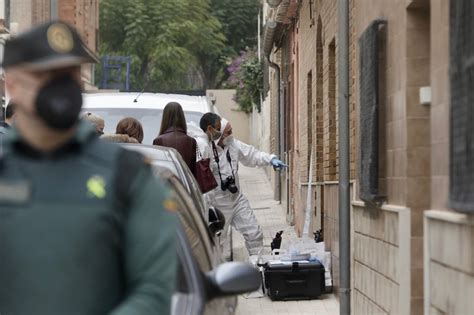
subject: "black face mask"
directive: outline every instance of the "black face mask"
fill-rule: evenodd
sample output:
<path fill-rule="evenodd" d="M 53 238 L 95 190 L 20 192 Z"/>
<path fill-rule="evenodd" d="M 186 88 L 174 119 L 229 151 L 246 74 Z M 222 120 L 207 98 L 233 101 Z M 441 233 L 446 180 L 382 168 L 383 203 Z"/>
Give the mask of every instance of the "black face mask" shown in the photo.
<path fill-rule="evenodd" d="M 78 117 L 82 107 L 82 93 L 80 85 L 69 75 L 65 75 L 54 79 L 49 82 L 40 89 L 36 99 L 36 109 L 39 116 L 47 125 L 53 129 L 60 130 L 67 130 L 74 126 L 78 121 Z"/>

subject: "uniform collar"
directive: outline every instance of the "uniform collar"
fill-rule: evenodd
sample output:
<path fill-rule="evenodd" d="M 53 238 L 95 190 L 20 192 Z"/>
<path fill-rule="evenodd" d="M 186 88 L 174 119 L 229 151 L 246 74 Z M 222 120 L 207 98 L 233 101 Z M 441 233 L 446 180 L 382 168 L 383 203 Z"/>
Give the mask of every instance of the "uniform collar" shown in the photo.
<path fill-rule="evenodd" d="M 27 156 L 35 158 L 52 158 L 61 156 L 70 152 L 78 151 L 92 139 L 97 137 L 96 129 L 91 125 L 81 121 L 78 124 L 76 131 L 72 138 L 63 145 L 50 152 L 45 153 L 34 148 L 23 140 L 19 132 L 14 128 L 9 129 L 5 135 L 5 144 L 6 146 Z"/>
<path fill-rule="evenodd" d="M 6 129 L 10 129 L 11 127 L 9 124 L 4 121 L 1 121 L 0 123 L 0 127 L 4 127 Z"/>

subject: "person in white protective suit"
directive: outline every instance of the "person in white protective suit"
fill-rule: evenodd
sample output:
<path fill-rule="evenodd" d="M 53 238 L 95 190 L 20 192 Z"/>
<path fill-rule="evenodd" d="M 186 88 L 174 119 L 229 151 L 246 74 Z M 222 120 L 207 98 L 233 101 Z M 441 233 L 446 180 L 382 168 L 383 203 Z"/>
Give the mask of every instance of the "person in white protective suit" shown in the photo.
<path fill-rule="evenodd" d="M 255 217 L 248 200 L 241 192 L 238 177 L 239 163 L 249 167 L 268 166 L 272 165 L 276 169 L 280 169 L 287 166 L 274 155 L 259 151 L 254 147 L 244 143 L 234 138 L 232 134 L 232 127 L 229 122 L 212 113 L 207 113 L 201 118 L 200 127 L 205 133 L 206 137 L 202 134 L 196 137 L 200 151 L 204 158 L 211 158 L 211 168 L 218 184 L 217 188 L 207 194 L 206 198 L 210 204 L 221 211 L 224 215 L 226 219 L 226 225 L 222 234 L 225 236 L 230 226 L 233 226 L 237 231 L 243 235 L 246 247 L 250 255 L 257 255 L 263 245 L 263 235 L 262 230 Z"/>

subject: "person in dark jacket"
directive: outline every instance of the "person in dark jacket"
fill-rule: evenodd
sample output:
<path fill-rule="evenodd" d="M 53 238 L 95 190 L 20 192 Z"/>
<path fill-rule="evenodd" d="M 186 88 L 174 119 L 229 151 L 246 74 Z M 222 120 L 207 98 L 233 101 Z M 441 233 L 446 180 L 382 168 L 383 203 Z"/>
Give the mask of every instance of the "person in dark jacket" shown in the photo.
<path fill-rule="evenodd" d="M 65 23 L 52 21 L 7 40 L 4 47 L 4 57 L 1 65 L 5 72 L 5 88 L 15 101 L 17 112 L 14 127 L 0 140 L 0 313 L 15 315 L 39 314 L 58 315 L 132 315 L 169 314 L 176 281 L 177 254 L 176 250 L 177 200 L 170 188 L 153 174 L 151 167 L 142 155 L 124 149 L 118 145 L 100 140 L 93 126 L 79 120 L 82 103 L 81 64 L 98 61 L 86 49 L 76 30 Z"/>
<path fill-rule="evenodd" d="M 186 120 L 181 105 L 176 102 L 170 102 L 164 108 L 162 121 L 159 136 L 153 140 L 153 144 L 156 145 L 175 148 L 179 152 L 188 166 L 194 176 L 196 176 L 196 156 L 197 144 L 195 139 L 187 135 L 187 129 Z"/>

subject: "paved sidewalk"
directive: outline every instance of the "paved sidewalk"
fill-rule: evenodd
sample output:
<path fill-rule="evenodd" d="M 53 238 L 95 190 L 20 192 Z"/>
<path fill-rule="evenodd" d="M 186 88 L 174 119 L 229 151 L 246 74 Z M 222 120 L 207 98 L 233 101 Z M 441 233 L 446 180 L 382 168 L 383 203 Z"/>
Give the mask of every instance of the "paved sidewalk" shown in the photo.
<path fill-rule="evenodd" d="M 267 253 L 270 253 L 270 244 L 272 239 L 277 231 L 284 230 L 282 245 L 283 249 L 287 241 L 298 238 L 293 228 L 286 223 L 285 214 L 281 206 L 277 202 L 273 200 L 273 192 L 270 184 L 263 170 L 259 169 L 248 168 L 240 166 L 239 173 L 240 183 L 242 191 L 247 197 L 263 230 L 264 236 L 264 245 L 268 247 Z M 237 315 L 265 315 L 276 314 L 299 315 L 335 315 L 339 314 L 339 303 L 333 294 L 327 294 L 316 300 L 306 301 L 298 301 L 272 302 L 268 297 L 247 299 L 242 296 L 239 297 L 237 310 Z M 248 254 L 242 236 L 233 230 L 234 261 L 248 261 Z"/>

